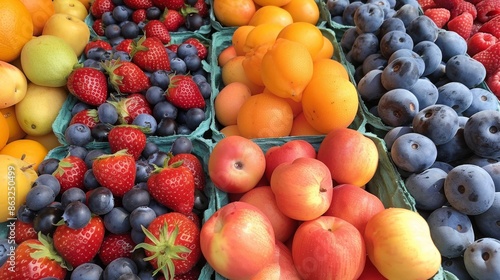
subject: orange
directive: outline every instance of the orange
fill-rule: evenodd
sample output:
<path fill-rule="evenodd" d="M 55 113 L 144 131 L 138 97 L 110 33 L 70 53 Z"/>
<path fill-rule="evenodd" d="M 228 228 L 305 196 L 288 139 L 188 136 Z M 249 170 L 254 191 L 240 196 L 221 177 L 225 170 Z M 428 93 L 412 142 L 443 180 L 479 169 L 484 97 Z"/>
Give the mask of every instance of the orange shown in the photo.
<path fill-rule="evenodd" d="M 255 3 L 260 6 L 265 6 L 269 5 L 278 6 L 282 6 L 287 4 L 292 0 L 254 0 Z"/>
<path fill-rule="evenodd" d="M 0 60 L 7 62 L 9 62 L 15 59 L 19 56 L 24 45 L 27 42 L 33 37 L 33 25 L 30 12 L 23 4 L 20 0 L 2 0 L 0 3 Z"/>
<path fill-rule="evenodd" d="M 34 140 L 40 143 L 48 149 L 46 150 L 50 150 L 59 146 L 61 146 L 61 144 L 58 139 L 54 132 L 49 132 L 48 134 L 36 136 L 34 135 L 25 135 L 27 136 L 23 139 L 27 139 Z"/>
<path fill-rule="evenodd" d="M 226 137 L 233 135 L 239 135 L 241 136 L 239 132 L 238 127 L 237 125 L 230 125 L 221 129 L 220 132 L 221 133 Z"/>
<path fill-rule="evenodd" d="M 263 44 L 253 48 L 248 51 L 245 55 L 245 57 L 242 62 L 242 66 L 245 74 L 250 81 L 255 84 L 260 86 L 264 85 L 262 80 L 261 67 L 262 58 L 272 45 L 272 43 L 266 43 L 268 44 Z"/>
<path fill-rule="evenodd" d="M 9 139 L 9 134 L 10 130 L 9 129 L 9 125 L 6 119 L 3 115 L 4 114 L 0 114 L 0 149 L 4 147 L 7 143 Z"/>
<path fill-rule="evenodd" d="M 256 11 L 250 20 L 248 24 L 255 26 L 265 23 L 278 23 L 284 26 L 292 23 L 293 19 L 289 12 L 279 7 L 270 5 L 268 6 L 263 6 Z"/>
<path fill-rule="evenodd" d="M 224 26 L 238 26 L 247 25 L 250 20 L 253 16 L 256 11 L 255 3 L 251 0 L 214 0 L 212 8 L 215 16 L 218 21 Z"/>
<path fill-rule="evenodd" d="M 332 42 L 325 36 L 323 36 L 323 44 L 321 49 L 320 50 L 313 59 L 314 60 L 315 60 L 322 58 L 332 58 L 334 54 L 334 46 Z"/>
<path fill-rule="evenodd" d="M 222 50 L 218 57 L 218 65 L 221 67 L 223 67 L 227 61 L 236 56 L 237 56 L 235 48 L 233 45 L 231 45 Z"/>
<path fill-rule="evenodd" d="M 19 124 L 15 113 L 15 106 L 11 106 L 4 108 L 0 109 L 0 115 L 3 115 L 7 121 L 9 133 L 9 138 L 8 142 L 23 138 L 26 134 Z"/>
<path fill-rule="evenodd" d="M 315 0 L 291 0 L 291 2 L 281 7 L 290 13 L 292 17 L 294 22 L 307 22 L 313 24 L 317 24 L 319 20 L 320 16 L 320 11 L 318 5 Z"/>
<path fill-rule="evenodd" d="M 311 79 L 313 72 L 313 60 L 306 46 L 300 43 L 282 38 L 278 38 L 270 50 L 266 53 L 262 59 L 262 64 L 261 75 L 264 85 L 275 95 L 285 98 L 290 98 L 298 102 L 301 100 L 303 91 Z"/>
<path fill-rule="evenodd" d="M 247 35 L 244 46 L 243 47 L 243 51 L 246 53 L 252 49 L 260 46 L 266 44 L 273 44 L 280 33 L 284 27 L 280 24 L 276 23 L 264 23 L 254 27 Z"/>
<path fill-rule="evenodd" d="M 313 67 L 313 76 L 316 77 L 324 75 L 325 77 L 332 76 L 339 76 L 345 79 L 349 80 L 349 76 L 347 71 L 343 65 L 339 62 L 335 60 L 327 58 L 322 58 L 315 61 L 314 60 Z"/>
<path fill-rule="evenodd" d="M 294 22 L 284 27 L 278 35 L 278 38 L 282 38 L 297 42 L 302 44 L 307 47 L 307 49 L 311 55 L 311 57 L 316 57 L 319 52 L 322 48 L 324 43 L 323 39 L 323 35 L 318 27 L 310 23 L 304 22 Z"/>
<path fill-rule="evenodd" d="M 237 118 L 237 125 L 241 136 L 251 139 L 254 138 L 272 138 L 288 136 L 291 130 L 293 121 L 293 112 L 289 104 L 283 99 L 268 93 L 260 93 L 262 94 L 253 95 L 241 106 Z"/>
<path fill-rule="evenodd" d="M 243 83 L 248 86 L 253 94 L 261 93 L 263 89 L 263 86 L 258 85 L 250 81 L 246 75 L 242 65 L 242 61 L 246 58 L 243 56 L 236 56 L 228 61 L 221 70 L 223 85 L 227 85 L 233 82 L 239 82 Z"/>
<path fill-rule="evenodd" d="M 21 159 L 28 163 L 33 165 L 33 169 L 37 170 L 38 166 L 44 159 L 48 152 L 48 149 L 42 144 L 34 140 L 28 139 L 21 139 L 10 142 L 6 145 L 0 150 L 0 154 L 9 155 L 19 159 Z"/>
<path fill-rule="evenodd" d="M 54 4 L 52 4 L 52 0 L 21 0 L 26 7 L 30 13 L 32 19 L 33 25 L 33 35 L 36 36 L 41 35 L 46 22 L 55 12 Z"/>
<path fill-rule="evenodd" d="M 233 33 L 232 39 L 232 45 L 234 46 L 236 54 L 239 55 L 245 55 L 244 48 L 246 40 L 246 39 L 249 33 L 256 26 L 244 25 L 244 26 L 237 27 Z"/>
<path fill-rule="evenodd" d="M 350 81 L 338 76 L 330 76 L 326 77 L 322 76 L 314 76 L 303 92 L 302 99 L 303 112 L 305 117 L 312 127 L 322 133 L 327 133 L 336 129 L 348 127 L 353 121 L 357 112 L 359 103 L 356 88 Z"/>
<path fill-rule="evenodd" d="M 79 0 L 79 2 L 81 2 L 87 9 L 88 10 L 89 10 L 91 3 L 92 2 L 95 0 Z"/>
<path fill-rule="evenodd" d="M 306 119 L 302 111 L 301 113 L 296 116 L 293 121 L 292 129 L 290 133 L 290 136 L 297 136 L 316 135 L 322 135 L 324 134 L 320 132 L 313 128 Z"/>
<path fill-rule="evenodd" d="M 301 113 L 302 113 L 302 103 L 300 102 L 295 101 L 290 98 L 282 98 L 286 101 L 287 101 L 292 109 L 293 114 L 294 118 Z M 266 87 L 263 92 L 264 93 L 272 94 Z"/>
<path fill-rule="evenodd" d="M 246 100 L 252 95 L 250 89 L 244 84 L 240 82 L 234 82 L 227 85 L 219 92 L 215 98 L 214 103 L 215 116 L 221 125 L 226 126 L 231 125 L 235 125 L 236 123 L 238 112 L 241 107 Z"/>

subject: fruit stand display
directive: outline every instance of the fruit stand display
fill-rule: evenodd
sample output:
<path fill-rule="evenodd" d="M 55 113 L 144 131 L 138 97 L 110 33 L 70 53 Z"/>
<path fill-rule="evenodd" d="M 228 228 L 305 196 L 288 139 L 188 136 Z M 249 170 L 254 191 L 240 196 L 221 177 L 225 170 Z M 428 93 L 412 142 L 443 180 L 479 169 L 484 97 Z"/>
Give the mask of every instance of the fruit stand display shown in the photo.
<path fill-rule="evenodd" d="M 12 44 L 0 44 L 0 80 L 7 90 L 0 90 L 0 183 L 8 187 L 1 193 L 0 230 L 0 279 L 12 279 L 118 279 L 499 279 L 500 142 L 496 133 L 500 124 L 498 93 L 498 29 L 500 9 L 496 0 L 379 0 L 375 1 L 321 0 L 5 0 L 0 5 L 0 36 L 16 34 Z"/>

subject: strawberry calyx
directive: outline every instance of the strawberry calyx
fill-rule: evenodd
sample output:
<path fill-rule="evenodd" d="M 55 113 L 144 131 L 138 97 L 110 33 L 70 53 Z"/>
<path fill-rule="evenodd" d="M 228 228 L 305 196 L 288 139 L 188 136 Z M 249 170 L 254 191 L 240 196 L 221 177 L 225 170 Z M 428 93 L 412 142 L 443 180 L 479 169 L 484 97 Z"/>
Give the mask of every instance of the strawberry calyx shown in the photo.
<path fill-rule="evenodd" d="M 128 156 L 132 156 L 132 155 L 128 153 L 127 149 L 123 149 L 111 154 L 104 154 L 97 157 L 96 156 L 96 160 L 101 159 L 111 158 L 115 157 Z"/>
<path fill-rule="evenodd" d="M 174 279 L 175 273 L 175 268 L 173 260 L 185 260 L 186 258 L 181 256 L 184 254 L 188 254 L 192 251 L 188 248 L 181 245 L 176 245 L 175 242 L 179 233 L 179 228 L 176 224 L 174 228 L 170 233 L 168 230 L 168 225 L 166 222 L 160 229 L 158 238 L 147 229 L 141 225 L 142 230 L 146 236 L 154 244 L 150 244 L 145 242 L 136 245 L 133 250 L 141 248 L 152 253 L 151 256 L 144 258 L 145 261 L 150 261 L 156 259 L 157 263 L 157 269 L 153 272 L 153 276 L 161 271 L 166 279 Z"/>
<path fill-rule="evenodd" d="M 60 176 L 64 174 L 66 168 L 70 168 L 74 166 L 73 165 L 71 162 L 65 160 L 61 160 L 57 168 L 53 173 L 53 175 L 58 175 Z"/>
<path fill-rule="evenodd" d="M 101 65 L 106 73 L 108 74 L 109 80 L 109 81 L 117 92 L 120 93 L 119 86 L 123 85 L 123 76 L 122 76 L 115 73 L 113 72 L 121 66 L 120 58 L 115 60 L 106 60 L 105 62 L 101 62 Z"/>
<path fill-rule="evenodd" d="M 149 48 L 143 45 L 143 44 L 146 39 L 147 34 L 144 34 L 138 41 L 134 41 L 134 42 L 132 45 L 132 49 L 130 53 L 130 57 L 133 58 L 138 51 L 145 51 L 149 50 Z"/>
<path fill-rule="evenodd" d="M 146 134 L 150 133 L 151 131 L 151 129 L 147 127 L 131 124 L 119 124 L 114 126 L 115 128 L 118 127 L 132 128 L 137 129 Z"/>
<path fill-rule="evenodd" d="M 185 4 L 180 10 L 180 14 L 184 17 L 192 13 L 199 13 L 198 9 L 189 5 L 187 5 Z"/>
<path fill-rule="evenodd" d="M 38 232 L 38 241 L 42 244 L 33 244 L 31 243 L 27 245 L 34 250 L 36 250 L 29 255 L 34 259 L 47 258 L 56 262 L 63 268 L 70 271 L 73 270 L 73 267 L 63 259 L 63 258 L 56 250 L 53 244 L 53 240 L 50 236 L 42 234 L 41 232 Z"/>
<path fill-rule="evenodd" d="M 128 109 L 127 111 L 126 99 L 121 99 L 123 100 L 115 101 L 106 101 L 115 107 L 117 111 L 119 118 L 119 123 L 126 123 L 126 118 L 130 117 L 129 116 Z"/>

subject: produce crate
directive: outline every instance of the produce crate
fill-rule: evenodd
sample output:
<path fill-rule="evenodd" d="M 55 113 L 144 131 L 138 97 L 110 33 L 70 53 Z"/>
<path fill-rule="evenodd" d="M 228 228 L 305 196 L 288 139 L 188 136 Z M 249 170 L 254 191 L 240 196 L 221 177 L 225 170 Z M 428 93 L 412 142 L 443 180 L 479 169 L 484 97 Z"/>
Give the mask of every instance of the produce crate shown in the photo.
<path fill-rule="evenodd" d="M 64 133 L 69 124 L 72 116 L 70 111 L 79 100 L 71 94 L 69 94 L 58 114 L 52 126 L 54 133 L 62 145 L 66 145 L 68 144 L 65 138 Z M 203 137 L 210 129 L 210 123 L 212 119 L 213 107 L 212 109 L 213 104 L 210 100 L 206 100 L 206 119 L 188 136 L 197 137 Z M 189 32 L 190 33 L 185 32 L 183 33 L 178 33 L 172 34 L 172 43 L 178 44 L 186 39 L 191 37 L 199 39 L 208 48 L 208 52 L 211 52 L 211 40 L 201 34 Z M 206 80 L 210 81 L 210 75 L 212 64 L 210 55 L 208 55 L 206 59 L 202 61 L 202 66 L 209 76 Z M 107 143 L 100 143 L 95 141 L 89 144 L 89 148 L 99 148 L 107 145 Z M 171 136 L 148 136 L 148 138 L 160 138 L 173 139 L 177 137 L 175 134 Z"/>
<path fill-rule="evenodd" d="M 215 98 L 219 92 L 224 86 L 222 80 L 221 69 L 217 64 L 219 53 L 231 44 L 231 39 L 234 29 L 225 29 L 212 34 L 212 46 L 210 54 L 212 63 L 211 74 L 212 95 L 211 96 L 212 110 L 214 110 L 214 105 Z M 344 53 L 340 49 L 340 47 L 335 38 L 335 35 L 333 31 L 327 28 L 320 27 L 321 32 L 331 41 L 334 46 L 334 53 L 333 58 L 345 65 L 346 61 Z M 220 133 L 221 126 L 217 121 L 215 117 L 215 111 L 211 112 L 212 121 L 210 125 L 213 140 L 217 141 L 223 138 L 223 134 Z M 362 107 L 358 107 L 358 111 L 356 116 L 350 127 L 357 130 L 363 130 L 366 121 Z M 351 82 L 354 82 L 354 79 L 348 70 Z M 284 137 L 287 138 L 294 138 L 295 136 Z M 361 98 L 360 103 L 361 105 Z"/>

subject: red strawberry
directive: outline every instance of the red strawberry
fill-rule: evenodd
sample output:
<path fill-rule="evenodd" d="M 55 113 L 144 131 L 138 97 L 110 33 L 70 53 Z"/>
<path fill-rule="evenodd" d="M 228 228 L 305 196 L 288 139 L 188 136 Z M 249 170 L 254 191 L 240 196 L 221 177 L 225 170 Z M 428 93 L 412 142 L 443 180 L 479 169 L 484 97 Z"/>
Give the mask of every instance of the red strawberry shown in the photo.
<path fill-rule="evenodd" d="M 499 16 L 500 14 L 500 1 L 496 0 L 483 0 L 476 4 L 477 13 L 477 18 L 479 21 L 484 23 L 487 22 L 493 18 Z"/>
<path fill-rule="evenodd" d="M 158 20 L 149 20 L 144 27 L 144 33 L 147 38 L 152 38 L 156 37 L 157 38 L 164 44 L 168 44 L 171 40 L 171 36 L 167 27 L 162 21 Z"/>
<path fill-rule="evenodd" d="M 14 263 L 6 262 L 0 268 L 0 279 L 19 280 L 38 279 L 53 278 L 61 280 L 65 279 L 67 271 L 62 257 L 55 252 L 50 237 L 39 234 L 39 239 L 30 239 L 26 240 L 18 245 L 13 254 L 14 258 Z M 18 230 L 16 227 L 16 235 L 18 234 Z"/>
<path fill-rule="evenodd" d="M 84 49 L 84 54 L 87 55 L 88 51 L 93 48 L 101 48 L 105 50 L 112 50 L 112 47 L 110 43 L 106 41 L 98 39 L 96 39 L 88 42 Z"/>
<path fill-rule="evenodd" d="M 435 4 L 434 0 L 419 0 L 417 1 L 424 12 L 428 9 L 435 8 L 437 7 L 436 2 Z"/>
<path fill-rule="evenodd" d="M 146 37 L 144 36 L 134 44 L 131 54 L 133 62 L 145 71 L 150 72 L 154 72 L 160 70 L 170 71 L 170 61 L 166 50 L 162 42 L 159 38 L 155 37 Z"/>
<path fill-rule="evenodd" d="M 132 21 L 137 24 L 141 22 L 145 22 L 147 20 L 146 13 L 146 9 L 137 9 L 133 11 L 132 16 Z"/>
<path fill-rule="evenodd" d="M 107 154 L 99 156 L 93 161 L 92 166 L 93 172 L 97 180 L 103 187 L 107 187 L 116 197 L 121 197 L 134 186 L 136 174 L 135 160 L 133 156 L 129 154 L 124 150 L 111 154 Z"/>
<path fill-rule="evenodd" d="M 153 171 L 154 175 L 149 178 L 147 182 L 148 189 L 152 197 L 158 202 L 174 211 L 186 214 L 192 212 L 194 205 L 194 193 L 195 189 L 194 182 L 194 178 L 190 170 L 179 161 Z"/>
<path fill-rule="evenodd" d="M 206 184 L 206 177 L 200 159 L 193 154 L 187 153 L 182 153 L 172 156 L 169 160 L 169 164 L 176 163 L 174 162 L 182 161 L 182 165 L 190 169 L 193 175 L 196 189 L 203 190 Z"/>
<path fill-rule="evenodd" d="M 91 4 L 90 8 L 90 12 L 93 17 L 97 19 L 100 19 L 105 12 L 112 12 L 115 7 L 115 6 L 112 1 L 113 0 L 94 0 Z"/>
<path fill-rule="evenodd" d="M 465 12 L 460 15 L 454 18 L 448 22 L 447 26 L 449 31 L 454 31 L 466 40 L 470 37 L 472 31 L 473 23 L 473 17 L 470 13 L 466 12 Z"/>
<path fill-rule="evenodd" d="M 129 54 L 131 53 L 133 46 L 134 42 L 133 39 L 125 39 L 123 40 L 115 46 L 115 50 L 118 51 L 123 51 Z"/>
<path fill-rule="evenodd" d="M 111 104 L 115 106 L 119 115 L 118 123 L 123 124 L 131 124 L 134 119 L 140 114 L 144 113 L 147 114 L 151 114 L 152 110 L 147 100 L 143 94 L 134 93 L 118 101 L 110 101 Z"/>
<path fill-rule="evenodd" d="M 161 9 L 167 9 L 180 10 L 184 5 L 184 0 L 153 0 L 154 5 L 160 8 Z"/>
<path fill-rule="evenodd" d="M 80 67 L 72 70 L 67 79 L 67 87 L 70 93 L 74 96 L 81 101 L 90 105 L 98 106 L 105 102 L 107 98 L 107 79 L 104 73 L 94 68 L 90 67 Z"/>
<path fill-rule="evenodd" d="M 128 125 L 119 125 L 113 127 L 109 132 L 108 136 L 108 140 L 110 147 L 111 152 L 115 153 L 121 150 L 126 149 L 128 154 L 131 154 L 136 161 L 140 156 L 146 145 L 146 134 L 142 131 L 140 127 Z"/>
<path fill-rule="evenodd" d="M 476 54 L 480 52 L 497 43 L 498 41 L 497 37 L 494 36 L 488 33 L 478 32 L 473 35 L 468 39 L 467 44 L 467 53 L 472 57 Z"/>
<path fill-rule="evenodd" d="M 177 107 L 182 109 L 199 108 L 205 108 L 205 101 L 196 83 L 192 80 L 191 76 L 183 75 L 176 75 L 171 77 L 169 85 L 166 92 L 166 96 L 167 100 Z"/>
<path fill-rule="evenodd" d="M 101 246 L 105 232 L 104 224 L 100 216 L 93 216 L 90 221 L 85 227 L 78 229 L 73 229 L 64 224 L 57 227 L 53 235 L 54 248 L 62 257 L 66 261 L 74 268 L 84 263 L 89 262 L 96 256 Z"/>
<path fill-rule="evenodd" d="M 85 172 L 87 171 L 87 167 L 84 160 L 74 155 L 70 155 L 65 157 L 60 160 L 57 169 L 53 172 L 53 176 L 60 182 L 61 188 L 60 193 L 62 194 L 67 190 L 74 187 L 82 189 L 84 188 L 83 181 Z"/>
<path fill-rule="evenodd" d="M 200 229 L 189 218 L 182 214 L 174 212 L 170 212 L 162 215 L 154 219 L 148 227 L 142 229 L 146 235 L 145 242 L 139 244 L 133 249 L 144 248 L 147 256 L 151 258 L 150 262 L 155 269 L 153 275 L 161 271 L 166 279 L 173 279 L 174 276 L 183 274 L 188 272 L 195 267 L 201 257 L 200 240 Z"/>
<path fill-rule="evenodd" d="M 187 214 L 183 214 L 185 215 L 197 225 L 197 226 L 201 228 L 201 220 L 199 216 L 194 212 L 191 212 Z"/>
<path fill-rule="evenodd" d="M 197 0 L 197 1 L 193 7 L 197 9 L 200 16 L 204 17 L 208 16 L 209 10 L 209 8 L 205 0 Z"/>
<path fill-rule="evenodd" d="M 192 45 L 196 47 L 198 51 L 198 55 L 202 60 L 206 58 L 208 54 L 208 52 L 207 48 L 199 39 L 192 37 L 185 40 L 184 39 L 184 43 L 187 43 Z"/>
<path fill-rule="evenodd" d="M 179 46 L 179 44 L 170 44 L 165 47 L 167 48 L 173 52 L 176 53 Z"/>
<path fill-rule="evenodd" d="M 424 14 L 428 17 L 436 24 L 438 28 L 443 28 L 449 20 L 450 18 L 450 12 L 448 9 L 442 8 L 433 8 L 425 10 Z"/>
<path fill-rule="evenodd" d="M 500 55 L 500 42 L 498 42 L 486 49 L 474 55 L 473 58 L 480 62 L 485 66 L 487 74 L 487 76 L 494 74 L 500 67 L 499 59 Z"/>
<path fill-rule="evenodd" d="M 135 10 L 140 9 L 145 9 L 149 8 L 153 6 L 153 1 L 151 0 L 123 0 L 123 1 L 126 6 Z"/>
<path fill-rule="evenodd" d="M 100 259 L 104 265 L 108 265 L 112 261 L 118 258 L 123 257 L 131 257 L 131 252 L 135 245 L 129 233 L 121 234 L 112 234 L 112 233 L 105 236 L 101 245 L 98 255 Z"/>
<path fill-rule="evenodd" d="M 476 8 L 472 3 L 464 1 L 462 1 L 455 7 L 450 11 L 451 13 L 451 19 L 452 19 L 461 14 L 465 12 L 466 12 L 470 13 L 473 17 L 474 20 L 477 16 L 477 12 Z"/>
<path fill-rule="evenodd" d="M 492 19 L 485 23 L 479 28 L 478 32 L 490 33 L 491 34 L 497 38 L 500 39 L 500 16 L 499 16 Z"/>
<path fill-rule="evenodd" d="M 177 10 L 165 9 L 165 11 L 163 17 L 163 23 L 168 31 L 176 31 L 185 23 L 185 19 L 182 14 L 178 11 Z"/>
<path fill-rule="evenodd" d="M 28 240 L 29 239 L 37 239 L 37 233 L 34 228 L 32 223 L 26 223 L 19 221 L 21 220 L 16 220 L 15 223 L 15 231 L 16 233 L 14 237 L 14 240 L 16 244 L 20 244 L 24 241 Z"/>
<path fill-rule="evenodd" d="M 105 29 L 104 24 L 101 19 L 96 19 L 92 25 L 92 28 L 97 35 L 99 36 L 103 36 L 105 35 L 104 31 Z"/>
<path fill-rule="evenodd" d="M 487 75 L 486 81 L 485 81 L 491 91 L 499 98 L 500 98 L 500 70 L 497 70 L 496 72 L 488 76 Z"/>
<path fill-rule="evenodd" d="M 70 125 L 76 123 L 80 123 L 85 125 L 92 129 L 99 121 L 97 113 L 97 109 L 88 108 L 83 110 L 82 110 L 74 115 L 70 120 Z"/>
<path fill-rule="evenodd" d="M 449 9 L 450 10 L 457 6 L 462 2 L 465 0 L 434 0 L 435 3 L 437 7 Z"/>
<path fill-rule="evenodd" d="M 150 86 L 150 81 L 148 77 L 140 67 L 133 63 L 128 61 L 114 61 L 110 60 L 103 63 L 103 67 L 109 77 L 110 82 L 117 92 L 126 94 L 130 93 L 134 93 L 141 92 L 147 90 Z"/>

